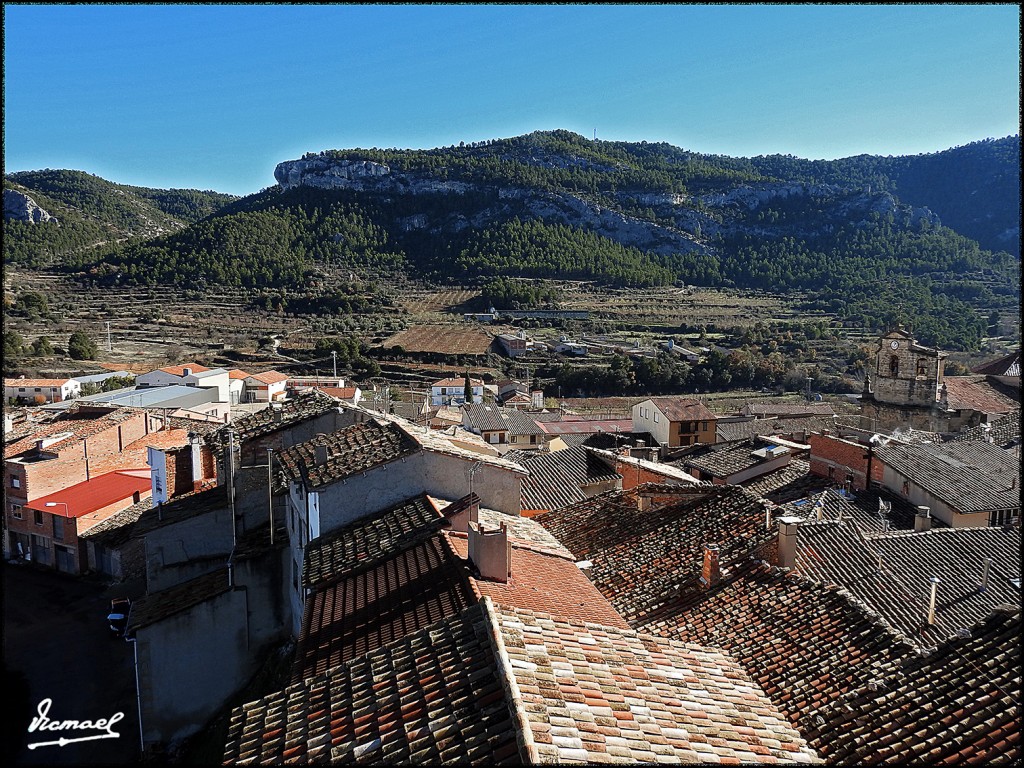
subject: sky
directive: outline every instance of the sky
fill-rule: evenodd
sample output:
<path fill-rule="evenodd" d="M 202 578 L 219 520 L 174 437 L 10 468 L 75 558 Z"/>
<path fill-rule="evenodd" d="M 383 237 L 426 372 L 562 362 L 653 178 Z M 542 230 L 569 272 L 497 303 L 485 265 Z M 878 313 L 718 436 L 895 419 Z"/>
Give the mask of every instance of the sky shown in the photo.
<path fill-rule="evenodd" d="M 1016 5 L 343 5 L 22 5 L 4 4 L 4 172 L 50 168 L 80 169 L 119 183 L 164 188 L 198 188 L 245 195 L 272 185 L 275 164 L 320 150 L 379 147 L 428 148 L 561 128 L 605 140 L 665 142 L 696 152 L 741 156 L 781 153 L 817 160 L 862 154 L 901 155 L 934 152 L 986 138 L 1020 133 L 1020 13 Z"/>

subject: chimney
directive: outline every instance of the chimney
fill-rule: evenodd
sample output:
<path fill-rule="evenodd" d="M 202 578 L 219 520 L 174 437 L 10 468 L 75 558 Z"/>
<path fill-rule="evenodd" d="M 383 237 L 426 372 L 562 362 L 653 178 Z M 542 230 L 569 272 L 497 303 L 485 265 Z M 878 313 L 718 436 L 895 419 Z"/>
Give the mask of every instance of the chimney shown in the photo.
<path fill-rule="evenodd" d="M 315 464 L 320 465 L 327 463 L 330 457 L 328 446 L 322 443 L 319 443 L 314 446 L 314 454 Z"/>
<path fill-rule="evenodd" d="M 506 527 L 503 522 L 498 529 L 486 530 L 478 523 L 468 522 L 468 556 L 479 572 L 482 579 L 506 583 L 511 575 L 511 548 Z"/>
<path fill-rule="evenodd" d="M 531 393 L 531 407 L 538 409 L 543 408 L 543 390 L 533 390 Z"/>
<path fill-rule="evenodd" d="M 272 419 L 274 423 L 282 423 L 284 419 L 283 409 L 279 406 L 271 405 Z"/>
<path fill-rule="evenodd" d="M 472 493 L 454 502 L 444 509 L 442 513 L 448 520 L 451 526 L 450 531 L 467 533 L 469 523 L 478 523 L 479 508 L 480 500 L 476 494 Z"/>
<path fill-rule="evenodd" d="M 917 509 L 918 510 L 915 516 L 915 532 L 921 532 L 930 530 L 931 524 L 930 508 L 926 506 L 918 506 Z"/>
<path fill-rule="evenodd" d="M 719 558 L 719 546 L 712 544 L 708 544 L 704 546 L 703 563 L 703 568 L 701 580 L 702 584 L 705 588 L 709 588 L 713 587 L 719 583 L 721 579 L 721 572 Z"/>
<path fill-rule="evenodd" d="M 191 368 L 187 367 L 183 367 L 182 371 L 182 375 L 184 376 L 188 376 L 192 375 L 193 372 Z"/>
<path fill-rule="evenodd" d="M 650 509 L 652 499 L 650 495 L 638 493 L 637 496 L 637 509 L 642 512 Z"/>
<path fill-rule="evenodd" d="M 927 620 L 928 626 L 935 626 L 935 613 L 936 605 L 937 587 L 940 582 L 939 577 L 933 577 L 930 579 L 931 587 Z"/>
<path fill-rule="evenodd" d="M 798 526 L 800 518 L 787 516 L 778 518 L 779 527 L 777 553 L 777 563 L 779 567 L 788 568 L 794 568 L 796 564 Z"/>
<path fill-rule="evenodd" d="M 989 578 L 990 569 L 994 559 L 988 556 L 984 561 L 981 584 L 979 590 L 983 592 L 987 589 Z"/>

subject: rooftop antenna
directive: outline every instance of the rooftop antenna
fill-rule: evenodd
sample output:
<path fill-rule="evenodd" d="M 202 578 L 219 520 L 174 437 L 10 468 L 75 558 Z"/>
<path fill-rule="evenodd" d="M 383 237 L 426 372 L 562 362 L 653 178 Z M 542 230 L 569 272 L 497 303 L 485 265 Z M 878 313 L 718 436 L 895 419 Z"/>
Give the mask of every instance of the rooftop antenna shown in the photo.
<path fill-rule="evenodd" d="M 596 126 L 594 129 L 594 141 L 598 140 L 597 139 L 596 132 Z"/>

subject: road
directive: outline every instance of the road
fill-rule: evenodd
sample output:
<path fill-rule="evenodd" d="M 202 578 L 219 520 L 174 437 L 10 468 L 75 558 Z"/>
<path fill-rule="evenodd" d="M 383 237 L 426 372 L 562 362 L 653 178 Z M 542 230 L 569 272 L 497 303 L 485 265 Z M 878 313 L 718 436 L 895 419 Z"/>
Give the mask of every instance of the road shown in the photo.
<path fill-rule="evenodd" d="M 5 732 L 5 765 L 23 765 L 129 765 L 139 762 L 139 738 L 132 644 L 111 636 L 105 620 L 109 605 L 105 585 L 29 566 L 2 564 L 4 599 L 4 659 L 7 672 L 27 678 L 27 700 L 23 696 L 12 719 L 8 707 L 6 716 L 19 725 L 15 733 Z M 64 730 L 49 733 L 27 732 L 24 725 L 37 715 L 42 700 L 51 699 L 48 716 L 51 721 L 96 720 L 123 713 L 123 719 L 111 728 L 119 737 L 69 743 L 63 746 L 44 746 L 29 750 L 26 744 L 94 735 L 102 731 Z M 10 737 L 21 744 L 9 746 Z"/>

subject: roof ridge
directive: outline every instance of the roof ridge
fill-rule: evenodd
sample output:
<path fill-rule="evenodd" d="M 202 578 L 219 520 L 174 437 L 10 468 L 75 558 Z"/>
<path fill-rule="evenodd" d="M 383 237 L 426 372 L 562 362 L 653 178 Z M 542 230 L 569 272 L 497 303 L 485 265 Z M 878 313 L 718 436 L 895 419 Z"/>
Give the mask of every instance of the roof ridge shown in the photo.
<path fill-rule="evenodd" d="M 495 611 L 494 605 L 489 596 L 483 596 L 480 602 L 484 612 L 487 629 L 487 636 L 497 663 L 499 678 L 511 711 L 519 748 L 519 755 L 525 764 L 537 765 L 541 762 L 540 757 L 525 710 L 525 705 L 522 698 L 501 633 L 500 623 Z"/>

